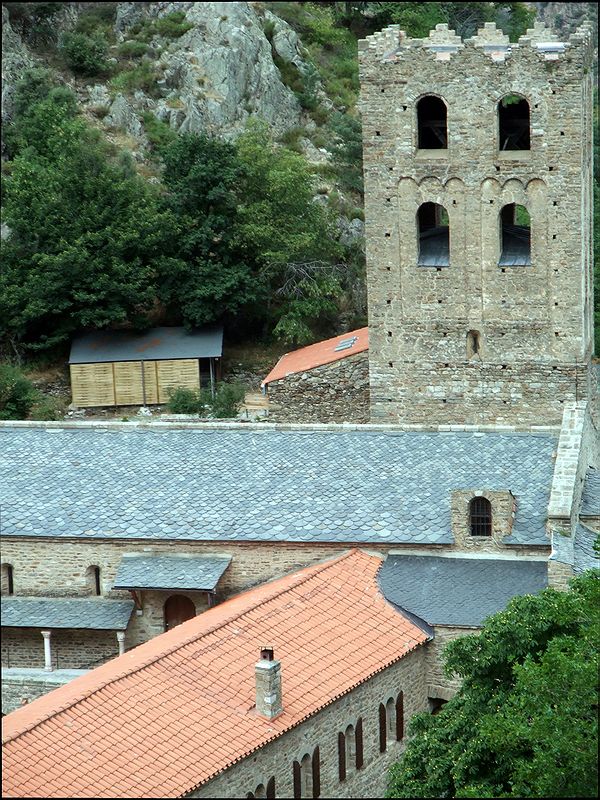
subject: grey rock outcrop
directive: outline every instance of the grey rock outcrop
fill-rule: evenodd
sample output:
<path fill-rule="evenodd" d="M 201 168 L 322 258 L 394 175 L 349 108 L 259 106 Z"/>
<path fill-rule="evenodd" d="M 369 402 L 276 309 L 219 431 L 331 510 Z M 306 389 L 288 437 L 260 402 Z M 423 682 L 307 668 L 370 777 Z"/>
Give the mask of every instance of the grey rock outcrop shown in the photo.
<path fill-rule="evenodd" d="M 133 106 L 124 95 L 119 93 L 115 98 L 110 106 L 108 114 L 104 119 L 104 124 L 108 127 L 114 127 L 122 129 L 130 135 L 139 138 L 143 136 L 143 128 L 139 118 Z"/>
<path fill-rule="evenodd" d="M 293 92 L 282 82 L 280 73 L 273 61 L 271 45 L 263 29 L 263 19 L 268 15 L 246 2 L 190 2 L 160 3 L 119 3 L 115 23 L 119 40 L 126 39 L 131 25 L 144 19 L 160 18 L 176 11 L 185 13 L 186 20 L 194 27 L 177 39 L 167 39 L 157 35 L 150 44 L 150 50 L 158 54 L 157 65 L 162 74 L 158 82 L 160 97 L 155 99 L 143 95 L 125 99 L 116 98 L 105 121 L 107 125 L 122 127 L 135 137 L 141 110 L 149 110 L 176 130 L 183 132 L 204 132 L 230 138 L 242 131 L 249 116 L 256 115 L 265 120 L 276 135 L 300 123 L 301 109 Z M 301 47 L 296 34 L 284 21 L 274 17 L 275 35 L 282 58 L 292 60 L 300 69 L 302 64 Z"/>
<path fill-rule="evenodd" d="M 21 37 L 11 26 L 7 9 L 2 6 L 2 87 L 1 91 L 2 109 L 2 123 L 5 124 L 11 120 L 14 110 L 14 101 L 15 85 L 26 69 L 33 66 L 34 61 Z"/>

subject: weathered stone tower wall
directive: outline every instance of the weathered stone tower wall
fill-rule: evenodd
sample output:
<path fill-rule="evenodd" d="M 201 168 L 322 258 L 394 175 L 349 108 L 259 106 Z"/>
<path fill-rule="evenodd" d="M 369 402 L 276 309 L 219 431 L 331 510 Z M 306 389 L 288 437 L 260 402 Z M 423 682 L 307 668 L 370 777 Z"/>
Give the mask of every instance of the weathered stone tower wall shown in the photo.
<path fill-rule="evenodd" d="M 561 46 L 544 27 L 537 25 L 515 44 L 489 23 L 475 37 L 464 42 L 442 24 L 425 39 L 409 39 L 395 25 L 360 42 L 361 104 L 363 121 L 370 353 L 371 414 L 374 421 L 446 423 L 559 423 L 565 402 L 584 399 L 592 393 L 593 303 L 592 272 L 592 55 L 589 31 L 582 28 Z M 445 207 L 449 222 L 449 267 L 418 266 L 418 208 L 428 201 Z M 500 266 L 500 208 L 512 202 L 526 207 L 531 217 L 531 263 L 525 266 Z M 498 141 L 498 102 L 510 93 L 524 96 L 530 107 L 530 150 L 501 150 Z M 447 107 L 447 149 L 429 150 L 417 148 L 417 101 L 428 94 L 441 98 Z M 467 332 L 479 332 L 479 352 L 467 354 Z"/>

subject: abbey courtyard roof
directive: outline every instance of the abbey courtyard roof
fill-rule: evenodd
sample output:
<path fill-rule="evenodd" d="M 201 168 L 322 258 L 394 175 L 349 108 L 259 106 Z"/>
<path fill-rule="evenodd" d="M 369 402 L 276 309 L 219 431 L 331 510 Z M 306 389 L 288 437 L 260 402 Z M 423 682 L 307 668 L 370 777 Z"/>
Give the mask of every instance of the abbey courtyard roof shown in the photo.
<path fill-rule="evenodd" d="M 1 529 L 3 536 L 30 536 L 159 540 L 309 542 L 451 544 L 451 492 L 458 490 L 510 490 L 516 499 L 516 513 L 511 535 L 504 540 L 507 545 L 548 545 L 545 523 L 559 433 L 549 430 L 529 432 L 489 430 L 417 431 L 381 426 L 346 427 L 342 426 L 235 426 L 180 429 L 68 426 L 19 427 L 6 424 L 0 427 L 0 473 Z"/>

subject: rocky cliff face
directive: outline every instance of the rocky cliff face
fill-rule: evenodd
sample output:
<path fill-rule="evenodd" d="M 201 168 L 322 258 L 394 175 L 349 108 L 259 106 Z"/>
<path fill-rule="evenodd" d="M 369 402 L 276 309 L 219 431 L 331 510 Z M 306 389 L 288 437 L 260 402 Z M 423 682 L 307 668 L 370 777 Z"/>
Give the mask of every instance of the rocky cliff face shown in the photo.
<path fill-rule="evenodd" d="M 250 115 L 255 114 L 265 119 L 277 134 L 299 123 L 301 109 L 293 92 L 283 84 L 279 71 L 273 61 L 271 45 L 263 30 L 265 15 L 246 2 L 184 2 L 180 3 L 118 3 L 116 23 L 117 35 L 121 41 L 126 40 L 133 24 L 138 23 L 146 16 L 160 18 L 175 11 L 184 12 L 186 21 L 193 25 L 188 32 L 173 42 L 157 35 L 150 42 L 151 51 L 157 54 L 157 65 L 162 74 L 157 83 L 162 97 L 153 100 L 138 92 L 130 103 L 136 111 L 150 110 L 177 131 L 199 131 L 228 136 L 242 129 Z M 277 19 L 278 39 L 287 58 L 302 61 L 296 34 L 284 21 Z M 124 120 L 131 133 L 135 133 L 122 96 L 118 96 L 111 105 L 108 124 Z"/>

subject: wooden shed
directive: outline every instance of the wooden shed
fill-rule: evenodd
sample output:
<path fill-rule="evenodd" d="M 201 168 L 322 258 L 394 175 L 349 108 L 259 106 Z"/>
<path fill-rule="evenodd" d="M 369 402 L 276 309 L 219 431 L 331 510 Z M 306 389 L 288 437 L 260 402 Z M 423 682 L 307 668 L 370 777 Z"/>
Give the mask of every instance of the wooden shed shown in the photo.
<path fill-rule="evenodd" d="M 170 389 L 179 386 L 197 390 L 204 387 L 214 387 L 215 380 L 219 378 L 223 331 L 221 327 L 187 333 L 183 327 L 158 327 L 141 334 L 125 331 L 100 331 L 83 335 L 73 341 L 69 361 L 73 404 L 80 407 L 135 405 L 148 405 L 168 402 Z"/>

